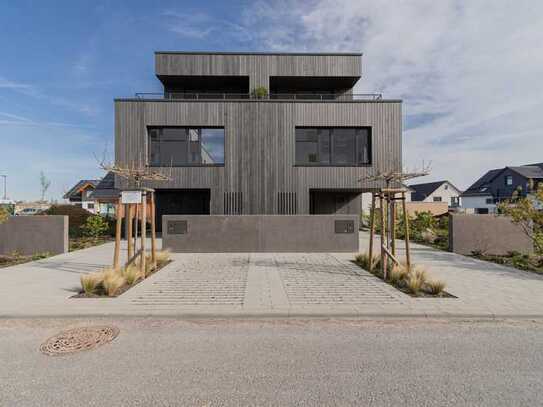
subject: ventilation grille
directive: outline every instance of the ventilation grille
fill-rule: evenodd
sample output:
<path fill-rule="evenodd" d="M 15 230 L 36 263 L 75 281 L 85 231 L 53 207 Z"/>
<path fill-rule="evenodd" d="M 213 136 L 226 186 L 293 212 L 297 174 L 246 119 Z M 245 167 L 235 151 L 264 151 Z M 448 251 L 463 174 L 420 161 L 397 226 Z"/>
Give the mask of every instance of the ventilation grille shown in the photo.
<path fill-rule="evenodd" d="M 243 207 L 242 192 L 224 192 L 224 214 L 235 215 L 241 215 L 243 211 Z"/>
<path fill-rule="evenodd" d="M 295 192 L 279 192 L 278 195 L 277 213 L 285 215 L 292 215 L 297 214 L 297 201 Z"/>

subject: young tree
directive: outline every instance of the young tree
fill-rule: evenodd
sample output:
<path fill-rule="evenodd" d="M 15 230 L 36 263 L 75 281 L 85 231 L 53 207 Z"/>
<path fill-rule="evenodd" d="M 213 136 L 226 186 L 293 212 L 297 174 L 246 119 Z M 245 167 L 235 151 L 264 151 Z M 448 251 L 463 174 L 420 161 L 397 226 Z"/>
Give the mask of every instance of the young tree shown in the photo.
<path fill-rule="evenodd" d="M 513 223 L 519 225 L 527 236 L 533 241 L 535 249 L 539 254 L 543 254 L 543 211 L 540 206 L 543 205 L 543 185 L 539 185 L 539 188 L 531 196 L 519 198 L 518 194 L 514 195 L 511 201 L 501 202 L 498 206 L 500 213 L 510 217 Z"/>
<path fill-rule="evenodd" d="M 41 197 L 41 201 L 44 201 L 45 199 L 45 195 L 50 186 L 51 182 L 45 175 L 43 171 L 41 171 L 40 174 Z"/>

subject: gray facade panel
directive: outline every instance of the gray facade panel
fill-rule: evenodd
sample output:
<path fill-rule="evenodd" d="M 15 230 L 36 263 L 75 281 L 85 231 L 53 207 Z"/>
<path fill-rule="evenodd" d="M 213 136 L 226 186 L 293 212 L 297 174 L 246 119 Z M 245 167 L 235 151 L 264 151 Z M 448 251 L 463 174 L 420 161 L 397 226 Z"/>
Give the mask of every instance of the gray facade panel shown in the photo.
<path fill-rule="evenodd" d="M 116 163 L 122 166 L 134 161 L 146 162 L 147 156 L 147 126 L 223 126 L 225 130 L 225 167 L 172 167 L 172 180 L 147 185 L 156 188 L 211 188 L 210 214 L 224 214 L 225 193 L 238 193 L 237 198 L 242 200 L 242 214 L 277 214 L 281 193 L 294 193 L 296 202 L 296 214 L 309 214 L 309 189 L 352 189 L 363 190 L 378 187 L 378 183 L 360 182 L 361 178 L 380 171 L 401 169 L 401 103 L 395 101 L 365 102 L 249 102 L 139 101 L 119 100 L 115 102 Z M 295 167 L 295 126 L 368 126 L 372 128 L 372 165 L 361 167 Z M 123 181 L 117 178 L 116 185 L 123 187 Z"/>

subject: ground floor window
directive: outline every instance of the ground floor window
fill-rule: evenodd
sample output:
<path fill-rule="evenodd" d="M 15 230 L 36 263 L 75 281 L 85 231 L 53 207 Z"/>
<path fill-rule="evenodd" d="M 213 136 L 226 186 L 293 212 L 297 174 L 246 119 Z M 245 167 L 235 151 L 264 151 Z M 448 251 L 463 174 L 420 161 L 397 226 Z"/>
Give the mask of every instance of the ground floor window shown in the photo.
<path fill-rule="evenodd" d="M 335 166 L 358 166 L 371 164 L 371 129 L 367 127 L 342 127 L 338 128 L 318 127 L 297 127 L 295 131 L 296 144 L 295 149 L 295 159 L 296 165 Z"/>

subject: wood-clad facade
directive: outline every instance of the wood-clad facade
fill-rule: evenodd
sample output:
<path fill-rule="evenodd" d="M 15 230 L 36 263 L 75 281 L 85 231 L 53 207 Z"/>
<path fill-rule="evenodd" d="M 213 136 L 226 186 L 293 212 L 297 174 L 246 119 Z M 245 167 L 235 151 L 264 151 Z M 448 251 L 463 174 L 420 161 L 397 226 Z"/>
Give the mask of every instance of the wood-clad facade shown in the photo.
<path fill-rule="evenodd" d="M 344 205 L 343 213 L 358 213 L 360 209 L 360 192 L 379 186 L 359 179 L 378 171 L 400 169 L 402 165 L 402 133 L 401 100 L 304 100 L 236 99 L 231 100 L 151 99 L 133 99 L 115 100 L 115 159 L 117 164 L 126 165 L 134 161 L 148 161 L 149 142 L 148 128 L 157 126 L 218 127 L 224 128 L 224 165 L 202 166 L 180 166 L 171 168 L 172 180 L 148 186 L 158 189 L 210 189 L 209 214 L 311 214 L 311 191 L 332 191 L 349 193 L 349 201 Z M 241 75 L 248 76 L 251 90 L 257 86 L 269 87 L 271 76 L 332 78 L 353 78 L 353 84 L 361 75 L 361 56 L 356 54 L 321 55 L 275 54 L 218 54 L 156 53 L 156 73 L 160 79 L 176 77 Z M 296 127 L 363 127 L 371 129 L 371 164 L 360 166 L 303 166 L 296 163 Z M 116 179 L 116 187 L 124 187 L 122 179 Z M 160 171 L 170 172 L 170 168 L 155 168 Z"/>

